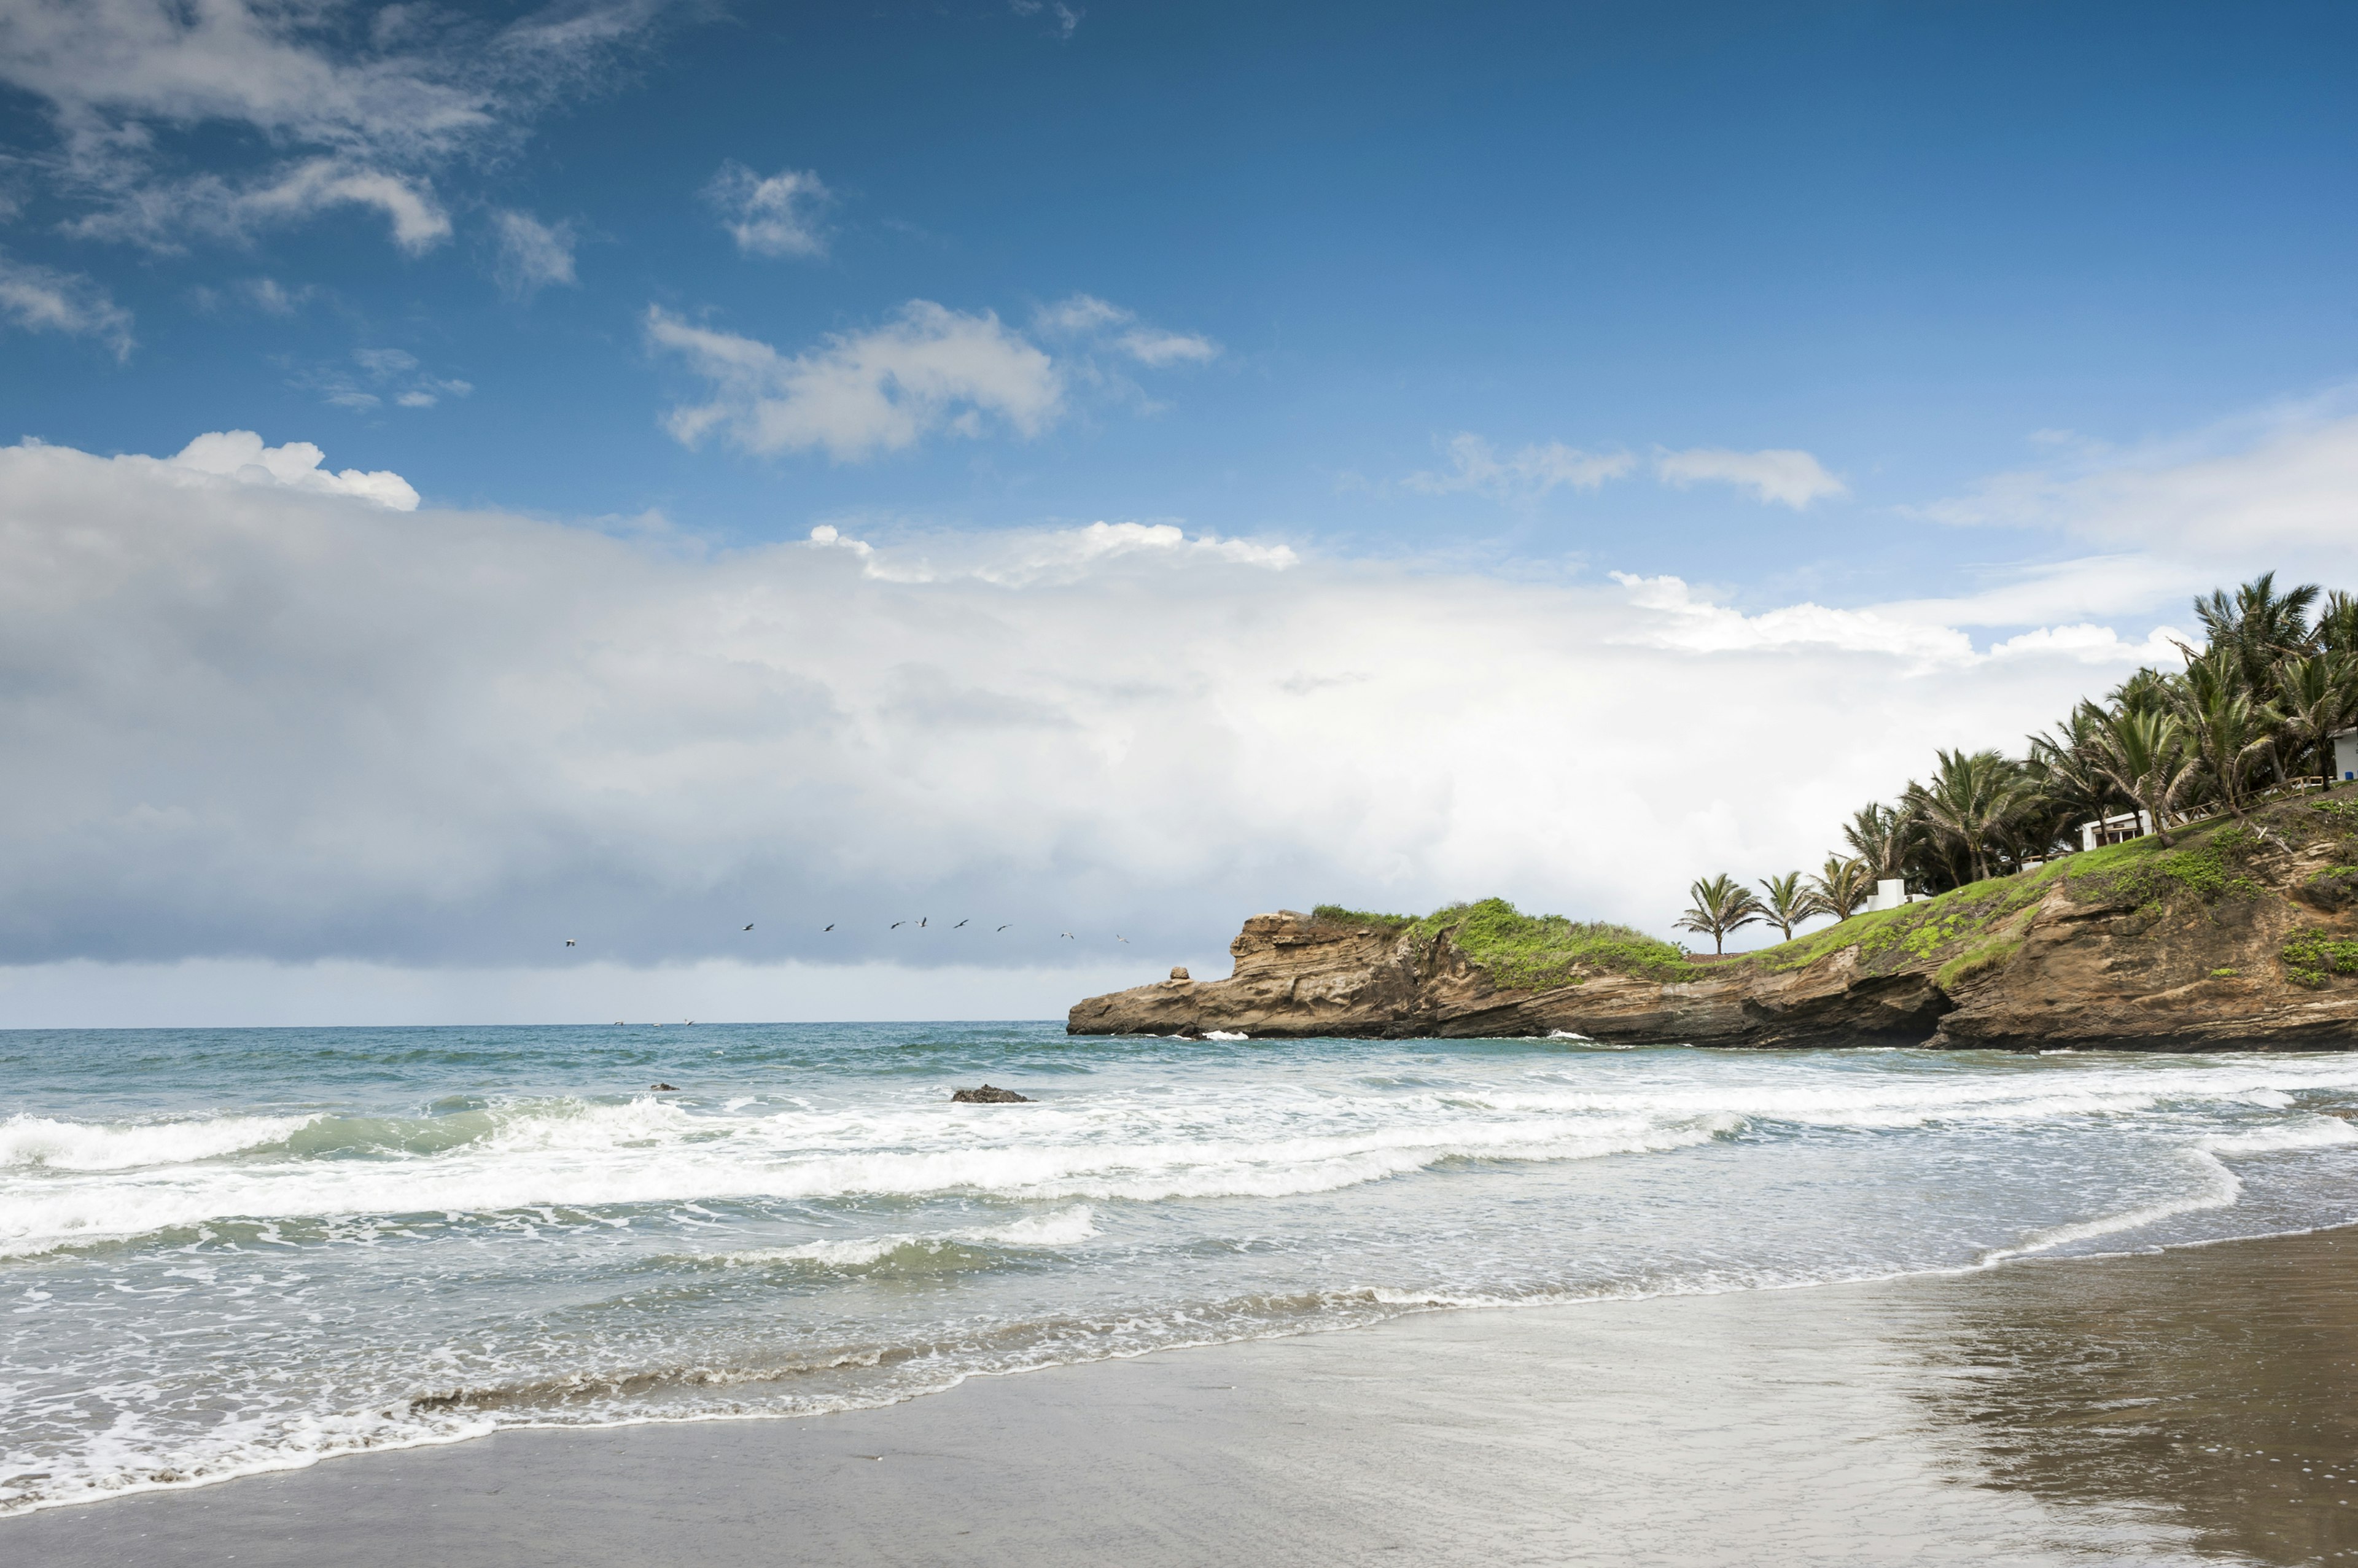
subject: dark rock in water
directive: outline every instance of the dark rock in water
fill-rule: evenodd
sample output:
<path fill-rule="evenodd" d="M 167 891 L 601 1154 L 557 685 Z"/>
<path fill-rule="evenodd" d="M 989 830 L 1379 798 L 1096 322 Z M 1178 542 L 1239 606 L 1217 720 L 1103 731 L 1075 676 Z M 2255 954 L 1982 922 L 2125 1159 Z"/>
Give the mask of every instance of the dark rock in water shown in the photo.
<path fill-rule="evenodd" d="M 985 1084 L 974 1089 L 962 1088 L 956 1090 L 951 1098 L 954 1103 L 1032 1103 L 1032 1098 L 1011 1090 Z"/>
<path fill-rule="evenodd" d="M 676 1087 L 665 1082 L 659 1081 L 650 1085 L 651 1091 L 657 1092 L 678 1092 Z"/>

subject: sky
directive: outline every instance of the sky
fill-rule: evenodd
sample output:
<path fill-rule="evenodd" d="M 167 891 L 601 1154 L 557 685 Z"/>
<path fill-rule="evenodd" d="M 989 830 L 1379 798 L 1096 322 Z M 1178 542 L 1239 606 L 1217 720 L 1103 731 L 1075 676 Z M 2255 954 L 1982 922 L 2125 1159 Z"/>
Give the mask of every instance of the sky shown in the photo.
<path fill-rule="evenodd" d="M 0 1026 L 1028 1016 L 1184 965 L 1209 979 L 1246 914 L 1324 902 L 1412 912 L 1484 895 L 1668 934 L 1694 877 L 1815 869 L 1855 806 L 1893 795 L 1944 746 L 2012 747 L 2183 636 L 2190 595 L 2264 571 L 2358 588 L 2358 16 L 2331 5 L 1171 5 L 1021 0 L 783 6 L 595 0 L 550 6 L 0 0 Z"/>

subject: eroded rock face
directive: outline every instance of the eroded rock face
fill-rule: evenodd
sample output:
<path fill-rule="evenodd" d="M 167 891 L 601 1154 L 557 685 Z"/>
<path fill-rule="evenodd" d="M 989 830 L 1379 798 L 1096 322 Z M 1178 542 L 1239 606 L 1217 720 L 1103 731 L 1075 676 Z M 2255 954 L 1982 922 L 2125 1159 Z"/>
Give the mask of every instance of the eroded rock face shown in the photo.
<path fill-rule="evenodd" d="M 1032 1098 L 1011 1090 L 985 1084 L 977 1088 L 960 1088 L 955 1091 L 951 1098 L 953 1103 L 1032 1103 Z"/>
<path fill-rule="evenodd" d="M 1985 951 L 1961 952 L 1956 942 L 1844 946 L 1792 968 L 1758 961 L 1695 966 L 1692 982 L 1664 983 L 1608 974 L 1544 990 L 1500 989 L 1449 939 L 1329 923 L 1291 911 L 1252 916 L 1231 946 L 1235 973 L 1220 982 L 1164 981 L 1081 1001 L 1069 1011 L 1068 1033 L 1201 1036 L 1217 1032 L 1271 1037 L 1459 1038 L 1576 1034 L 1601 1041 L 1729 1046 L 1892 1045 L 2012 1049 L 2284 1049 L 2358 1047 L 2358 973 L 2291 965 L 2288 943 L 2301 937 L 2358 941 L 2358 890 L 2345 896 L 2338 859 L 2358 858 L 2358 828 L 2297 842 L 2261 825 L 2217 887 L 2064 878 L 1979 885 L 1974 896 L 2003 903 L 2003 921 L 1984 920 Z"/>

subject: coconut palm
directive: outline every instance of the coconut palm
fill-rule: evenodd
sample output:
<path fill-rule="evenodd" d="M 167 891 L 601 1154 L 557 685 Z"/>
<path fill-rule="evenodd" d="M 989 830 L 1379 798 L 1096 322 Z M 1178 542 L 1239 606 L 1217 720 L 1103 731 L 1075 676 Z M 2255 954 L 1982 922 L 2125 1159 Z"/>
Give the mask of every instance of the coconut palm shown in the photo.
<path fill-rule="evenodd" d="M 1761 907 L 1760 919 L 1779 929 L 1786 941 L 1792 940 L 1794 925 L 1822 912 L 1814 893 L 1803 886 L 1803 872 L 1795 871 L 1782 876 L 1764 878 L 1759 884 L 1767 897 Z"/>
<path fill-rule="evenodd" d="M 2311 630 L 2313 641 L 2321 651 L 2358 654 L 2358 598 L 2339 589 L 2327 594 Z"/>
<path fill-rule="evenodd" d="M 1763 913 L 1755 895 L 1727 874 L 1724 873 L 1706 879 L 1700 879 L 1691 885 L 1690 895 L 1694 902 L 1674 924 L 1676 928 L 1714 935 L 1715 954 L 1723 954 L 1725 935 L 1758 920 Z"/>
<path fill-rule="evenodd" d="M 1878 803 L 1861 807 L 1844 829 L 1844 838 L 1873 878 L 1900 876 L 1908 847 L 1908 825 L 1898 811 Z"/>
<path fill-rule="evenodd" d="M 2290 759 L 2305 769 L 2309 764 L 2299 760 L 2313 754 L 2316 770 L 2331 778 L 2333 769 L 2331 757 L 2324 754 L 2328 739 L 2358 717 L 2358 655 L 2338 649 L 2282 662 L 2277 666 L 2274 706 L 2284 722 L 2278 738 L 2280 757 Z M 2337 593 L 2333 598 L 2358 610 L 2358 605 Z M 2330 602 L 2328 618 L 2336 612 Z"/>
<path fill-rule="evenodd" d="M 2187 750 L 2180 721 L 2174 714 L 2152 711 L 2132 711 L 2107 716 L 2091 739 L 2091 762 L 2126 795 L 2148 812 L 2154 831 L 2163 848 L 2169 847 L 2169 816 L 2200 775 Z"/>
<path fill-rule="evenodd" d="M 2068 838 L 2074 824 L 2112 815 L 2125 801 L 2117 787 L 2092 761 L 2093 738 L 2105 718 L 2104 709 L 2083 700 L 2064 722 L 2049 732 L 2028 736 L 2028 752 L 2022 770 L 2034 793 L 2019 838 L 2042 849 Z"/>
<path fill-rule="evenodd" d="M 2273 667 L 2282 659 L 2300 656 L 2314 646 L 2309 614 L 2322 591 L 2317 584 L 2306 584 L 2277 593 L 2272 570 L 2240 587 L 2232 597 L 2223 589 L 2195 599 L 2192 606 L 2204 629 L 2209 650 L 2233 662 L 2245 691 L 2265 694 L 2273 687 Z"/>
<path fill-rule="evenodd" d="M 2019 766 L 1992 749 L 1968 754 L 1960 750 L 1937 752 L 1939 768 L 1930 784 L 1909 784 L 1904 798 L 1905 808 L 1937 838 L 1964 852 L 1975 881 L 1986 877 L 1991 852 L 2005 841 L 2013 824 L 2030 806 L 2031 787 Z"/>
<path fill-rule="evenodd" d="M 2187 747 L 2202 763 L 2223 805 L 2238 818 L 2243 818 L 2249 784 L 2255 771 L 2268 759 L 2282 721 L 2275 708 L 2255 698 L 2244 681 L 2234 646 L 2215 646 L 2190 659 L 2187 672 L 2174 688 L 2174 705 Z"/>
<path fill-rule="evenodd" d="M 1820 874 L 1810 880 L 1809 892 L 1816 906 L 1812 913 L 1830 914 L 1838 920 L 1846 919 L 1873 895 L 1875 881 L 1863 859 L 1829 855 Z"/>

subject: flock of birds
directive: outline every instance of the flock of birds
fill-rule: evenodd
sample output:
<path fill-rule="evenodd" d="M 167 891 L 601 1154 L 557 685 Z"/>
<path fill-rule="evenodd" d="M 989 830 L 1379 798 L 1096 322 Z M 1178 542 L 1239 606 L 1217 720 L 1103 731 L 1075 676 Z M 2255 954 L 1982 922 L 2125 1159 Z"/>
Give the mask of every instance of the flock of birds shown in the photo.
<path fill-rule="evenodd" d="M 911 925 L 919 929 L 929 929 L 929 916 L 922 916 L 913 924 L 905 919 L 891 923 L 887 930 L 897 930 Z M 970 924 L 970 917 L 960 920 L 946 930 L 958 930 Z M 568 937 L 564 939 L 565 948 L 576 948 L 579 945 L 578 938 Z M 1059 939 L 1078 940 L 1074 933 L 1065 931 L 1057 933 Z M 1011 929 L 1012 922 L 995 926 L 993 935 Z M 741 929 L 744 934 L 754 931 L 757 922 L 749 922 Z M 822 934 L 834 932 L 837 928 L 837 923 L 830 923 L 823 928 Z M 1129 939 L 1124 935 L 1115 934 L 1113 940 L 1128 945 Z"/>

